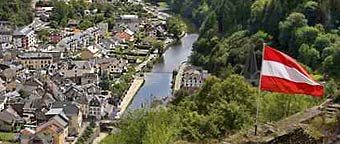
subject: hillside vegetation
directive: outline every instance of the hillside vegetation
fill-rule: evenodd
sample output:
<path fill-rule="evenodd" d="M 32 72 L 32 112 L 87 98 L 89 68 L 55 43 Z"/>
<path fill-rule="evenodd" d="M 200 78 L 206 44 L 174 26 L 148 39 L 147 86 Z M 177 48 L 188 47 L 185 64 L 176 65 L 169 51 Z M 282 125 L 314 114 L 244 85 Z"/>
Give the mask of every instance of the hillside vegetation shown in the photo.
<path fill-rule="evenodd" d="M 292 1 L 282 0 L 174 0 L 168 0 L 167 2 L 174 14 L 180 15 L 189 19 L 199 27 L 199 39 L 194 45 L 190 61 L 194 65 L 201 66 L 214 75 L 205 81 L 203 87 L 193 95 L 189 95 L 186 91 L 181 90 L 176 93 L 177 98 L 169 107 L 145 112 L 136 117 L 130 116 L 123 118 L 121 126 L 128 125 L 134 127 L 122 128 L 120 133 L 107 137 L 115 139 L 117 143 L 160 143 L 159 139 L 166 139 L 165 143 L 218 143 L 226 137 L 252 127 L 255 123 L 256 103 L 256 97 L 260 102 L 260 123 L 278 121 L 320 103 L 324 100 L 300 95 L 289 95 L 263 92 L 259 95 L 257 89 L 253 87 L 241 76 L 250 48 L 255 48 L 257 58 L 261 60 L 263 42 L 278 49 L 297 59 L 313 76 L 316 80 L 325 82 L 325 95 L 336 98 L 339 94 L 338 88 L 340 75 L 340 65 L 336 63 L 340 60 L 340 34 L 339 30 L 340 8 L 340 0 L 296 0 Z M 132 139 L 130 134 L 138 135 L 139 139 Z M 159 112 L 167 114 L 160 116 L 154 116 Z M 157 0 L 149 0 L 157 4 Z M 156 123 L 158 128 L 152 127 Z M 262 61 L 258 61 L 259 66 Z M 157 130 L 157 134 L 152 132 Z"/>
<path fill-rule="evenodd" d="M 32 22 L 34 17 L 33 16 L 33 11 L 31 7 L 31 0 L 1 0 L 0 3 L 0 20 L 3 21 L 10 21 L 12 25 L 21 26 L 26 25 Z"/>

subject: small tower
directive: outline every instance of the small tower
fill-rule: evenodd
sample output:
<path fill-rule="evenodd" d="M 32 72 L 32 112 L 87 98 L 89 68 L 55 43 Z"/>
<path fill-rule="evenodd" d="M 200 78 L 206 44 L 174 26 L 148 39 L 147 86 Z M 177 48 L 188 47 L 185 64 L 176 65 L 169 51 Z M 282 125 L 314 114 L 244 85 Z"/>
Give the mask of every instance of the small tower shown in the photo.
<path fill-rule="evenodd" d="M 260 71 L 258 68 L 257 64 L 256 55 L 254 49 L 254 47 L 253 46 L 250 50 L 249 54 L 247 58 L 246 63 L 244 67 L 243 72 L 242 72 L 244 77 L 254 86 L 258 86 L 259 83 Z"/>

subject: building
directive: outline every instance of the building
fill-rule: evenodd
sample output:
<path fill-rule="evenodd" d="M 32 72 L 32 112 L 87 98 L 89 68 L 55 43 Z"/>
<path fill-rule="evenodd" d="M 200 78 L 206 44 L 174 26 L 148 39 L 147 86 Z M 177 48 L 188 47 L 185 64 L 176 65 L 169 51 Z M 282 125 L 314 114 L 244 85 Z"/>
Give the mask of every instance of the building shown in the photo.
<path fill-rule="evenodd" d="M 92 45 L 88 47 L 87 48 L 82 50 L 81 53 L 81 59 L 86 60 L 88 60 L 99 57 L 101 56 L 100 49 L 95 46 Z"/>
<path fill-rule="evenodd" d="M 97 74 L 95 73 L 85 73 L 81 78 L 81 85 L 91 84 L 93 83 L 97 83 L 99 79 L 98 78 Z"/>
<path fill-rule="evenodd" d="M 119 23 L 131 23 L 140 21 L 139 17 L 137 16 L 139 15 L 121 15 L 115 20 Z"/>
<path fill-rule="evenodd" d="M 3 68 L 5 69 L 0 68 L 1 69 L 0 72 L 0 77 L 3 81 L 3 83 L 2 83 L 6 88 L 7 91 L 14 91 L 16 88 L 16 78 L 17 74 L 15 69 L 11 68 Z"/>
<path fill-rule="evenodd" d="M 187 90 L 193 91 L 201 87 L 205 79 L 210 75 L 207 71 L 202 69 L 203 68 L 192 66 L 190 66 L 190 65 L 185 68 L 183 73 L 182 76 L 182 86 L 180 87 L 184 88 L 189 89 Z"/>
<path fill-rule="evenodd" d="M 62 36 L 59 32 L 52 32 L 49 37 L 49 42 L 53 44 L 56 44 L 61 41 L 63 37 Z"/>
<path fill-rule="evenodd" d="M 20 143 L 23 144 L 64 144 L 68 134 L 68 119 L 66 116 L 60 115 L 55 115 L 46 122 L 38 126 L 35 130 L 30 128 L 26 128 L 20 131 Z"/>
<path fill-rule="evenodd" d="M 51 54 L 41 53 L 24 53 L 19 55 L 18 56 L 19 62 L 25 66 L 26 67 L 30 69 L 41 69 L 53 63 L 53 56 Z"/>
<path fill-rule="evenodd" d="M 68 25 L 66 26 L 71 27 L 77 27 L 79 25 L 80 21 L 79 20 L 71 19 L 68 21 Z"/>
<path fill-rule="evenodd" d="M 89 28 L 87 30 L 77 33 L 74 35 L 67 37 L 63 38 L 60 42 L 57 43 L 57 49 L 63 49 L 67 51 L 73 51 L 80 50 L 80 49 L 88 47 L 88 46 L 98 44 L 99 42 L 102 38 L 104 34 L 104 31 L 106 31 L 107 27 L 103 24 L 97 26 Z"/>
<path fill-rule="evenodd" d="M 96 68 L 102 73 L 112 74 L 116 76 L 120 76 L 125 71 L 125 67 L 127 64 L 127 60 L 119 59 L 121 60 L 119 60 L 115 58 L 104 58 L 102 59 L 98 59 L 96 62 Z"/>
<path fill-rule="evenodd" d="M 0 44 L 6 43 L 10 43 L 12 42 L 12 38 L 13 30 L 8 21 L 0 21 Z"/>
<path fill-rule="evenodd" d="M 85 76 L 85 74 L 91 73 L 95 73 L 94 63 L 90 61 L 74 61 L 72 62 L 67 64 L 67 67 L 60 70 L 60 74 L 61 74 L 63 78 L 72 80 L 74 82 L 77 84 L 79 84 L 84 83 L 81 81 L 83 76 Z"/>
<path fill-rule="evenodd" d="M 11 107 L 7 109 L 0 112 L 0 130 L 3 131 L 11 132 L 16 130 L 16 126 L 20 126 L 18 125 L 23 124 L 23 120 Z"/>
<path fill-rule="evenodd" d="M 69 121 L 69 128 L 68 133 L 69 131 L 69 136 L 77 136 L 79 133 L 80 129 L 82 126 L 83 119 L 82 117 L 82 113 L 79 109 L 77 105 L 70 102 L 63 102 L 59 101 L 54 103 L 51 110 L 56 109 L 62 109 L 66 116 L 68 117 Z"/>
<path fill-rule="evenodd" d="M 88 116 L 93 119 L 99 120 L 101 119 L 101 115 L 103 108 L 100 98 L 96 96 L 93 96 L 89 103 L 89 112 Z"/>
<path fill-rule="evenodd" d="M 36 35 L 34 29 L 30 26 L 25 26 L 27 27 L 18 28 L 13 32 L 13 36 L 14 46 L 17 48 L 28 49 L 35 46 L 36 42 Z"/>
<path fill-rule="evenodd" d="M 124 30 L 123 32 L 119 32 L 114 34 L 114 38 L 118 40 L 119 43 L 122 43 L 134 41 L 134 32 L 128 29 Z"/>

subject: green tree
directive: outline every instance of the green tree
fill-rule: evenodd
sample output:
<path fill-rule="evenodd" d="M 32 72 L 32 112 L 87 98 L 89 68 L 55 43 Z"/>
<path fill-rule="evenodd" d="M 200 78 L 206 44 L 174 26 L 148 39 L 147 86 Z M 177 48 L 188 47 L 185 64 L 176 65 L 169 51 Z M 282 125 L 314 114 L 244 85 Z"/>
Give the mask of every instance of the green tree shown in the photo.
<path fill-rule="evenodd" d="M 319 30 L 317 28 L 313 27 L 300 27 L 302 28 L 298 28 L 296 32 L 296 38 L 297 36 L 296 45 L 297 47 L 302 46 L 300 45 L 304 43 L 310 45 L 314 44 L 315 41 L 318 36 L 319 32 Z"/>
<path fill-rule="evenodd" d="M 174 34 L 175 38 L 179 39 L 180 35 L 183 34 L 184 30 L 185 32 L 185 27 L 186 27 L 184 23 L 182 22 L 180 18 L 176 17 L 172 17 L 168 19 L 167 22 L 167 28 L 169 32 L 169 33 Z"/>
<path fill-rule="evenodd" d="M 49 42 L 49 37 L 50 33 L 47 29 L 43 29 L 37 32 L 38 39 L 42 41 L 42 43 L 46 44 L 47 43 Z"/>
<path fill-rule="evenodd" d="M 99 86 L 100 86 L 102 90 L 109 90 L 111 86 L 111 82 L 109 76 L 105 71 L 103 74 L 102 72 L 101 80 L 99 84 Z"/>
<path fill-rule="evenodd" d="M 165 46 L 163 41 L 158 40 L 154 40 L 153 42 L 152 40 L 152 49 L 157 50 L 158 50 L 159 55 L 160 54 L 163 54 L 165 50 Z"/>
<path fill-rule="evenodd" d="M 31 5 L 32 0 L 14 0 L 16 1 L 10 0 L 1 0 L 0 3 L 0 20 L 6 21 L 10 21 L 10 23 L 14 26 L 22 26 L 30 24 L 33 20 L 34 16 L 33 15 L 33 11 Z"/>
<path fill-rule="evenodd" d="M 52 11 L 51 20 L 56 22 L 57 24 L 62 26 L 63 27 L 67 25 L 68 17 L 68 16 L 72 14 L 72 7 L 66 3 L 62 1 L 57 1 L 56 3 L 55 1 L 54 7 Z"/>
<path fill-rule="evenodd" d="M 297 56 L 297 54 L 298 50 L 294 48 L 298 45 L 296 45 L 296 40 L 295 33 L 297 29 L 302 27 L 307 26 L 307 20 L 303 14 L 301 13 L 292 13 L 287 17 L 285 21 L 280 22 L 279 29 L 280 29 L 280 33 L 279 38 L 281 47 L 285 48 L 289 48 L 286 51 L 292 54 L 294 55 L 292 56 Z"/>
<path fill-rule="evenodd" d="M 133 112 L 123 116 L 118 126 L 121 130 L 117 134 L 111 135 L 102 141 L 103 144 L 109 144 L 113 143 L 128 144 L 166 144 L 174 142 L 175 138 L 177 132 L 178 118 L 177 114 L 173 113 L 172 111 L 168 111 L 162 108 L 161 108 L 156 111 L 137 110 Z"/>
<path fill-rule="evenodd" d="M 306 109 L 307 108 L 317 105 L 320 101 L 320 100 L 308 96 L 298 95 L 291 95 L 275 93 L 269 93 L 263 92 L 260 100 L 261 104 L 260 110 L 261 112 L 260 117 L 262 121 L 277 121 L 282 119 L 283 118 L 291 115 Z"/>
<path fill-rule="evenodd" d="M 255 108 L 254 104 L 256 92 L 242 77 L 236 75 L 232 75 L 223 81 L 215 77 L 208 78 L 204 83 L 201 89 L 194 95 L 186 98 L 177 105 L 176 110 L 180 113 L 181 127 L 181 136 L 190 141 L 200 141 L 209 138 L 219 138 L 223 136 L 227 133 L 231 133 L 242 128 L 252 123 L 252 116 L 255 112 Z"/>
<path fill-rule="evenodd" d="M 314 43 L 315 48 L 319 51 L 322 52 L 325 48 L 330 46 L 331 42 L 329 37 L 328 36 L 328 35 L 323 34 L 319 34 Z"/>
<path fill-rule="evenodd" d="M 306 16 L 306 17 L 308 21 L 308 25 L 313 26 L 317 24 L 319 22 L 320 16 L 318 16 L 320 10 L 319 3 L 315 1 L 307 1 L 303 6 L 303 11 Z"/>
<path fill-rule="evenodd" d="M 309 66 L 314 69 L 317 68 L 318 65 L 317 65 L 320 58 L 320 54 L 315 48 L 311 47 L 310 47 L 306 44 L 302 44 L 299 50 L 300 56 L 300 60 L 305 64 Z"/>
<path fill-rule="evenodd" d="M 336 48 L 333 54 L 325 58 L 324 62 L 323 60 L 323 65 L 325 69 L 325 72 L 329 74 L 329 75 L 334 77 L 336 78 L 340 78 L 339 75 L 340 77 L 340 65 L 338 63 L 340 60 L 340 52 L 339 48 Z"/>
<path fill-rule="evenodd" d="M 79 27 L 81 30 L 85 30 L 93 26 L 94 25 L 92 21 L 91 23 L 91 21 L 86 19 L 87 20 L 83 20 L 79 25 Z"/>

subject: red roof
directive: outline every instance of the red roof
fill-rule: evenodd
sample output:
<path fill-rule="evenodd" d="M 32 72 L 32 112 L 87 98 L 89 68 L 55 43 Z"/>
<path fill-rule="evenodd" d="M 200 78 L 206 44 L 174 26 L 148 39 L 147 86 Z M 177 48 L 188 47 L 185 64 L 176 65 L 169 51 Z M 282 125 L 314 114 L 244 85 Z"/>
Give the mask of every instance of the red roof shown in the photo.
<path fill-rule="evenodd" d="M 115 37 L 122 40 L 129 41 L 132 39 L 132 36 L 125 32 L 120 32 L 116 34 L 115 34 L 114 38 Z"/>

